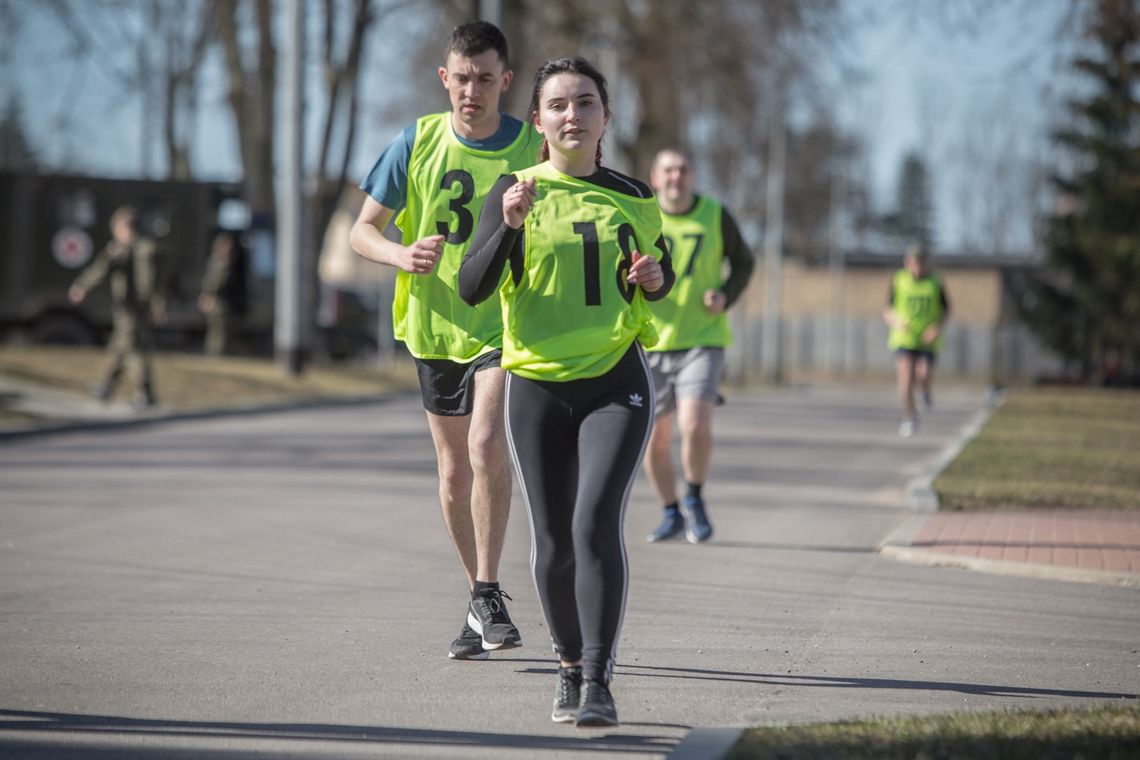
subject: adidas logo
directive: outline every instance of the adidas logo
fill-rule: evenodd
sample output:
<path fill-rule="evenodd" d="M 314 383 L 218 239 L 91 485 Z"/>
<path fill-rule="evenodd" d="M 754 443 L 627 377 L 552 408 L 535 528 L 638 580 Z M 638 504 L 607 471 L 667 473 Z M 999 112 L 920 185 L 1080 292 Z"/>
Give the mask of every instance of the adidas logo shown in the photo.
<path fill-rule="evenodd" d="M 641 408 L 643 405 L 643 398 L 640 394 L 634 393 L 630 395 L 629 400 L 631 406 Z"/>

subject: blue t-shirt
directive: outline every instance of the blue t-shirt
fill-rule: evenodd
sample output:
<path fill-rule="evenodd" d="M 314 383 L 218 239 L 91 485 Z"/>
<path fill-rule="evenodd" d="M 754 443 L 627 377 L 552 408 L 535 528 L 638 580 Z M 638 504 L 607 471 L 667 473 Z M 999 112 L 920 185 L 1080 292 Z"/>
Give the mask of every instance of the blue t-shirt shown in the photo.
<path fill-rule="evenodd" d="M 415 140 L 416 126 L 414 122 L 396 136 L 384 150 L 359 187 L 384 207 L 398 211 L 405 205 L 407 191 L 408 165 Z M 462 144 L 473 149 L 488 151 L 496 151 L 507 147 L 515 140 L 524 125 L 521 121 L 500 111 L 500 126 L 494 134 L 484 140 L 468 140 L 452 132 Z"/>

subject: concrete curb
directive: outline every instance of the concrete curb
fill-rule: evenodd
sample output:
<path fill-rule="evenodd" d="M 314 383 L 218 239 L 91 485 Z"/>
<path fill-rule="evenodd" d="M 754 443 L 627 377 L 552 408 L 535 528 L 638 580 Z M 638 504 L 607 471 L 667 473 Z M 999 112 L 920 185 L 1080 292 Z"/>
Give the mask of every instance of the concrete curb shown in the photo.
<path fill-rule="evenodd" d="M 888 548 L 910 548 L 915 535 L 919 532 L 929 519 L 926 515 L 909 517 L 879 544 L 879 549 L 881 553 Z"/>
<path fill-rule="evenodd" d="M 913 511 L 928 513 L 938 512 L 940 505 L 937 493 L 933 487 L 933 482 L 957 457 L 965 446 L 977 436 L 989 418 L 1004 400 L 1004 395 L 998 391 L 987 406 L 976 414 L 963 428 L 957 439 L 946 446 L 932 465 L 919 475 L 909 481 L 904 492 L 904 504 Z"/>
<path fill-rule="evenodd" d="M 743 732 L 742 728 L 693 728 L 685 737 L 667 756 L 669 760 L 719 760 L 728 754 L 736 744 Z"/>
<path fill-rule="evenodd" d="M 328 398 L 305 399 L 239 406 L 177 411 L 166 411 L 161 409 L 146 411 L 130 417 L 76 418 L 53 421 L 25 428 L 0 429 L 0 442 L 30 437 L 75 432 L 87 432 L 145 426 L 174 421 L 202 419 L 230 416 L 273 413 L 285 411 L 383 403 L 415 394 L 410 391 L 397 391 L 382 394 Z"/>
<path fill-rule="evenodd" d="M 938 567 L 954 567 L 992 574 L 1133 588 L 1140 588 L 1140 574 L 1092 570 L 1069 567 L 956 555 L 922 549 L 900 544 L 887 544 L 879 550 L 883 556 L 899 561 L 915 564 Z"/>

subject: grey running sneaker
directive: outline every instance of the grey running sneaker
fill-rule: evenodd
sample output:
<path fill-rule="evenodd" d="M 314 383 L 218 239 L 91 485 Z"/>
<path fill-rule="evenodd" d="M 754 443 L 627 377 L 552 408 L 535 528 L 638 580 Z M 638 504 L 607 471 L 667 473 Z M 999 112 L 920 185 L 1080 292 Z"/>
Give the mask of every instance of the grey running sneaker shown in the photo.
<path fill-rule="evenodd" d="M 572 666 L 558 668 L 558 680 L 551 718 L 555 723 L 572 723 L 577 722 L 581 699 L 582 671 L 581 666 Z"/>
<path fill-rule="evenodd" d="M 691 543 L 696 544 L 706 541 L 712 535 L 713 529 L 706 515 L 704 503 L 700 498 L 686 497 L 682 501 L 681 508 L 685 521 L 686 538 Z"/>
<path fill-rule="evenodd" d="M 521 634 L 511 620 L 505 606 L 504 599 L 511 599 L 508 595 L 497 589 L 487 589 L 474 596 L 470 602 L 467 623 L 476 632 L 480 635 L 483 648 L 488 650 L 507 649 L 522 646 Z"/>
<path fill-rule="evenodd" d="M 911 418 L 905 418 L 900 425 L 898 433 L 900 437 L 907 438 L 914 436 L 918 428 L 918 423 L 917 418 L 909 417 Z"/>
<path fill-rule="evenodd" d="M 452 642 L 449 652 L 448 658 L 462 660 L 484 660 L 489 658 L 489 652 L 483 648 L 481 636 L 470 627 L 465 620 L 464 624 L 457 638 Z"/>
<path fill-rule="evenodd" d="M 669 539 L 679 535 L 684 531 L 685 523 L 678 507 L 669 507 L 664 510 L 664 515 L 661 523 L 646 539 L 650 542 L 656 542 Z"/>
<path fill-rule="evenodd" d="M 619 725 L 616 708 L 612 695 L 607 685 L 598 680 L 588 679 L 584 683 L 585 688 L 577 718 L 577 727 L 584 728 L 612 727 Z"/>

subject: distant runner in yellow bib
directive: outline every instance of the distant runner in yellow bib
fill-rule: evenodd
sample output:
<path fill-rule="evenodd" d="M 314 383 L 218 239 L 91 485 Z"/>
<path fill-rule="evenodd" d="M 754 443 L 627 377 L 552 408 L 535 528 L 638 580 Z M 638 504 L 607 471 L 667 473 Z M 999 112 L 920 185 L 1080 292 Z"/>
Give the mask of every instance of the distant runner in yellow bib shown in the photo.
<path fill-rule="evenodd" d="M 702 492 L 712 456 L 712 410 L 720 402 L 719 385 L 723 377 L 724 349 L 732 339 L 726 312 L 744 291 L 753 270 L 753 258 L 732 216 L 717 201 L 694 193 L 694 172 L 688 156 L 676 149 L 665 149 L 657 154 L 649 178 L 662 211 L 663 232 L 677 270 L 677 282 L 667 297 L 650 305 L 659 339 L 648 351 L 656 395 L 656 419 L 644 461 L 645 470 L 665 508 L 661 523 L 647 538 L 652 543 L 684 534 L 690 543 L 700 543 L 709 539 L 713 531 Z M 681 470 L 688 491 L 678 503 L 672 453 L 674 419 L 681 435 Z"/>
<path fill-rule="evenodd" d="M 530 116 L 543 136 L 547 162 L 502 178 L 488 195 L 474 239 L 458 275 L 460 295 L 471 304 L 491 299 L 501 303 L 504 314 L 503 365 L 507 372 L 506 410 L 508 439 L 532 526 L 532 563 L 536 587 L 560 663 L 551 720 L 587 727 L 617 726 L 617 711 L 609 688 L 625 604 L 628 575 L 622 529 L 628 498 L 653 418 L 652 382 L 640 341 L 656 340 L 647 303 L 664 297 L 674 281 L 656 202 L 646 184 L 602 166 L 600 143 L 609 113 L 605 78 L 583 58 L 565 58 L 547 62 L 536 75 Z"/>
<path fill-rule="evenodd" d="M 390 143 L 361 186 L 368 196 L 349 237 L 353 248 L 364 258 L 397 268 L 393 315 L 394 333 L 414 357 L 438 463 L 441 503 L 448 530 L 464 569 L 471 594 L 463 625 L 448 654 L 452 659 L 485 659 L 490 650 L 520 646 L 522 637 L 508 615 L 497 578 L 509 511 L 511 484 L 503 419 L 504 374 L 501 369 L 502 321 L 497 303 L 474 309 L 455 293 L 455 279 L 487 193 L 500 176 L 535 164 L 541 140 L 532 127 L 499 111 L 499 100 L 512 81 L 506 41 L 498 28 L 486 22 L 471 22 L 455 29 L 448 43 L 445 64 L 438 72 L 452 104 L 451 111 L 422 117 Z M 389 240 L 383 233 L 394 216 L 400 241 Z"/>
<path fill-rule="evenodd" d="M 897 271 L 893 277 L 887 306 L 882 314 L 890 329 L 888 345 L 896 354 L 897 385 L 903 416 L 899 429 L 899 436 L 912 437 L 918 431 L 918 418 L 914 396 L 914 387 L 917 381 L 927 410 L 932 407 L 933 370 L 937 354 L 941 346 L 944 326 L 949 314 L 949 302 L 944 288 L 939 279 L 929 271 L 928 255 L 920 246 L 910 246 L 904 255 L 904 268 Z"/>

